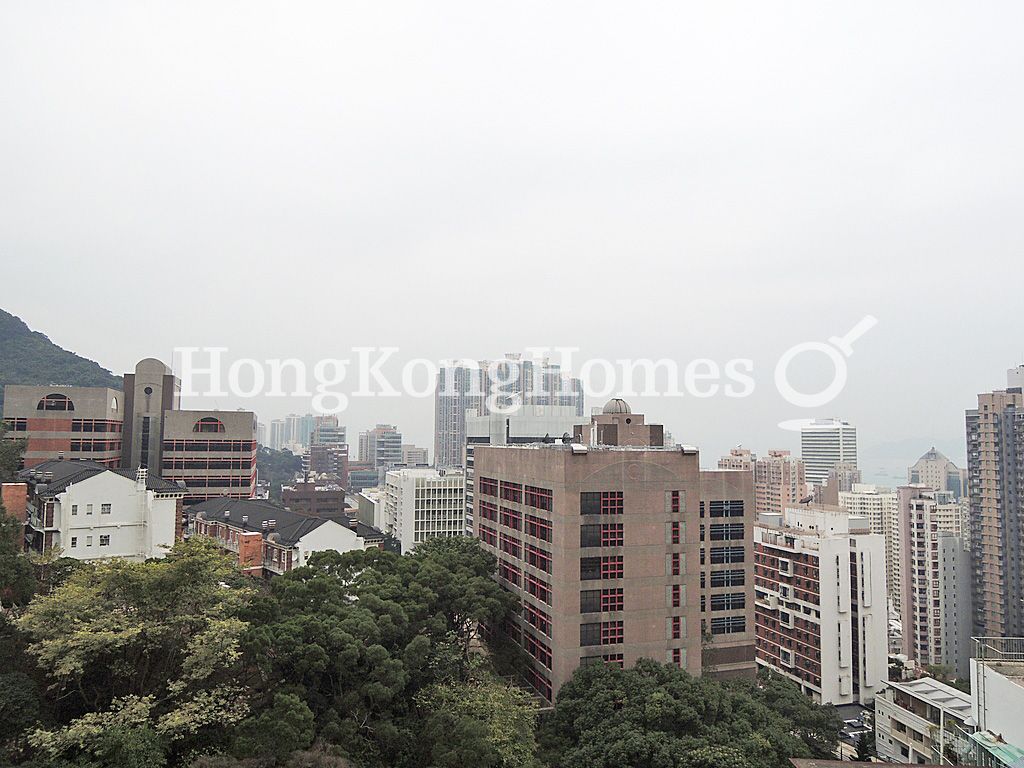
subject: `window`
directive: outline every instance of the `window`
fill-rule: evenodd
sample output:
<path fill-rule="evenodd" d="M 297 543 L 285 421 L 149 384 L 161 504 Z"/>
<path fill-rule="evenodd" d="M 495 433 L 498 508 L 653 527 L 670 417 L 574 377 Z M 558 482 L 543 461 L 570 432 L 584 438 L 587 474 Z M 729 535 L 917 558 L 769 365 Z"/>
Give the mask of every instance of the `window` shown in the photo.
<path fill-rule="evenodd" d="M 110 546 L 110 535 L 99 535 L 99 546 L 103 547 L 104 546 Z"/>
<path fill-rule="evenodd" d="M 741 523 L 712 523 L 710 526 L 710 538 L 712 541 L 735 540 L 742 540 L 744 537 L 744 525 Z"/>
<path fill-rule="evenodd" d="M 112 505 L 109 503 L 101 504 L 101 514 L 105 514 L 107 515 L 111 514 L 111 509 Z"/>
<path fill-rule="evenodd" d="M 86 537 L 86 546 L 90 548 L 93 544 L 93 535 L 92 537 L 91 535 Z"/>
<path fill-rule="evenodd" d="M 624 567 L 623 556 L 606 556 L 601 558 L 601 579 L 607 579 L 622 578 L 624 574 Z"/>
<path fill-rule="evenodd" d="M 523 639 L 523 647 L 533 658 L 549 669 L 551 668 L 551 662 L 552 658 L 550 648 L 545 644 L 533 636 L 528 632 L 524 632 Z"/>
<path fill-rule="evenodd" d="M 528 506 L 547 511 L 551 511 L 552 507 L 552 490 L 540 488 L 528 485 L 525 488 L 525 502 Z"/>
<path fill-rule="evenodd" d="M 478 488 L 481 495 L 496 497 L 498 496 L 498 481 L 492 478 L 480 477 L 478 483 Z"/>
<path fill-rule="evenodd" d="M 500 521 L 501 525 L 511 528 L 517 531 L 520 530 L 521 524 L 521 516 L 519 512 L 505 507 L 501 507 L 500 512 Z"/>
<path fill-rule="evenodd" d="M 682 628 L 683 622 L 681 616 L 671 617 L 671 639 L 681 639 L 682 635 Z"/>
<path fill-rule="evenodd" d="M 712 635 L 728 634 L 733 633 L 741 633 L 746 631 L 745 621 L 745 617 L 739 616 L 732 616 L 728 617 L 711 618 L 711 631 Z"/>
<path fill-rule="evenodd" d="M 493 529 L 485 525 L 480 524 L 479 527 L 479 538 L 485 543 L 491 546 L 497 546 L 498 540 L 497 532 Z"/>
<path fill-rule="evenodd" d="M 600 542 L 601 546 L 624 546 L 624 529 L 622 523 L 610 523 L 608 524 L 601 524 L 601 540 Z"/>
<path fill-rule="evenodd" d="M 606 645 L 624 643 L 624 622 L 620 620 L 618 621 L 601 622 L 601 644 Z"/>
<path fill-rule="evenodd" d="M 525 532 L 529 535 L 543 540 L 548 542 L 552 542 L 552 526 L 551 522 L 527 513 L 525 519 Z"/>
<path fill-rule="evenodd" d="M 671 604 L 673 608 L 677 608 L 681 606 L 681 596 L 682 590 L 681 585 L 676 584 L 671 586 Z"/>
<path fill-rule="evenodd" d="M 530 573 L 524 573 L 524 579 L 526 592 L 541 601 L 550 606 L 552 603 L 551 589 L 549 584 L 534 576 Z"/>
<path fill-rule="evenodd" d="M 580 646 L 583 647 L 601 645 L 601 622 L 587 623 L 580 625 Z"/>
<path fill-rule="evenodd" d="M 678 667 L 683 667 L 683 649 L 677 648 L 671 650 L 671 663 Z"/>
<path fill-rule="evenodd" d="M 501 481 L 500 486 L 500 499 L 517 503 L 521 503 L 523 499 L 523 489 L 521 484 Z"/>
<path fill-rule="evenodd" d="M 498 522 L 498 507 L 492 503 L 481 499 L 479 502 L 479 514 L 481 518 L 494 522 Z"/>
<path fill-rule="evenodd" d="M 72 536 L 70 540 L 70 547 L 72 548 L 76 548 L 77 546 L 77 537 Z"/>
<path fill-rule="evenodd" d="M 677 521 L 673 521 L 671 524 L 671 530 L 670 537 L 671 543 L 675 545 L 680 544 L 681 540 L 681 524 Z"/>
<path fill-rule="evenodd" d="M 600 546 L 601 536 L 601 526 L 598 524 L 585 524 L 580 526 L 580 547 L 593 547 Z"/>
<path fill-rule="evenodd" d="M 681 573 L 681 553 L 671 553 L 671 576 L 679 576 Z"/>
<path fill-rule="evenodd" d="M 599 492 L 581 492 L 581 504 L 580 508 L 581 514 L 622 514 L 624 510 L 623 499 L 623 491 L 601 491 Z"/>
<path fill-rule="evenodd" d="M 711 563 L 715 564 L 726 563 L 742 563 L 745 559 L 744 546 L 726 546 L 724 547 L 713 547 L 711 550 Z"/>
<path fill-rule="evenodd" d="M 580 559 L 580 580 L 592 580 L 601 578 L 601 557 L 586 557 Z"/>
<path fill-rule="evenodd" d="M 547 636 L 551 636 L 551 620 L 549 615 L 529 603 L 523 603 L 524 613 L 524 617 L 526 621 Z"/>
<path fill-rule="evenodd" d="M 618 611 L 624 610 L 624 592 L 622 588 L 601 589 L 601 610 L 605 612 Z"/>
<path fill-rule="evenodd" d="M 744 504 L 743 500 L 715 500 L 709 502 L 707 506 L 707 515 L 712 518 L 731 517 L 742 517 L 744 514 Z M 701 504 L 700 516 L 705 517 L 705 505 L 703 501 Z"/>
<path fill-rule="evenodd" d="M 717 611 L 741 609 L 745 607 L 745 594 L 741 592 L 739 593 L 731 593 L 715 594 L 711 595 L 711 611 Z"/>
<path fill-rule="evenodd" d="M 192 431 L 196 433 L 223 433 L 226 431 L 223 423 L 215 417 L 204 417 L 195 422 Z"/>
<path fill-rule="evenodd" d="M 731 569 L 711 572 L 710 587 L 743 586 L 745 583 L 745 572 L 741 569 Z"/>
<path fill-rule="evenodd" d="M 679 514 L 682 510 L 682 492 L 677 490 L 670 492 L 670 509 L 672 514 Z"/>
<path fill-rule="evenodd" d="M 503 559 L 499 559 L 498 571 L 499 577 L 517 586 L 520 586 L 521 580 L 521 572 L 519 568 L 512 565 Z"/>
<path fill-rule="evenodd" d="M 92 515 L 93 513 L 93 504 L 87 504 L 86 507 L 86 515 Z"/>
<path fill-rule="evenodd" d="M 54 411 L 74 411 L 75 409 L 73 402 L 63 394 L 55 393 L 46 396 L 37 402 L 37 410 Z"/>
<path fill-rule="evenodd" d="M 518 540 L 504 533 L 500 533 L 500 549 L 510 555 L 518 559 L 521 558 L 521 547 Z"/>
<path fill-rule="evenodd" d="M 586 613 L 607 612 L 620 611 L 624 610 L 624 595 L 622 587 L 598 590 L 585 590 L 580 592 L 580 613 Z"/>
<path fill-rule="evenodd" d="M 550 553 L 531 544 L 525 544 L 526 556 L 526 562 L 530 565 L 551 574 L 552 564 L 552 559 Z"/>
<path fill-rule="evenodd" d="M 71 507 L 71 515 L 76 516 L 77 516 L 78 512 L 78 505 L 76 504 L 72 504 Z"/>

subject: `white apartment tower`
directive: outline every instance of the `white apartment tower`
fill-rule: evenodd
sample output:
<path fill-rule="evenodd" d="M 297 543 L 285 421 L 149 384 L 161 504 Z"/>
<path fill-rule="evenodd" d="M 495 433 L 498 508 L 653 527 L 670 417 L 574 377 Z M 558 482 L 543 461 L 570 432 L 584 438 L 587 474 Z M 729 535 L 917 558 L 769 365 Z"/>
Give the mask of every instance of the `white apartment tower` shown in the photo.
<path fill-rule="evenodd" d="M 887 605 L 883 536 L 871 533 L 866 519 L 853 517 L 840 508 L 810 505 L 788 508 L 781 514 L 763 514 L 754 528 L 756 645 L 757 663 L 785 675 L 818 703 L 845 704 L 869 704 L 887 682 Z"/>
<path fill-rule="evenodd" d="M 801 428 L 801 457 L 805 463 L 806 479 L 810 485 L 823 485 L 828 478 L 829 470 L 841 463 L 857 466 L 857 437 L 856 428 L 847 422 L 833 418 L 829 419 L 816 419 Z"/>

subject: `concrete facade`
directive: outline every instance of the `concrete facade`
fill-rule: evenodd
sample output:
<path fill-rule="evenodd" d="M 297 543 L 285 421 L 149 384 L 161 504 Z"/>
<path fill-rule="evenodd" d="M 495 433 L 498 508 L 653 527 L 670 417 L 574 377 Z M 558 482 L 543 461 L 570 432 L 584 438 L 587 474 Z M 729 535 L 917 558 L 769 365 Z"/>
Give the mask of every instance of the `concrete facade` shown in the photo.
<path fill-rule="evenodd" d="M 27 468 L 55 459 L 95 461 L 109 467 L 119 467 L 121 460 L 123 441 L 124 415 L 122 393 L 114 389 L 95 387 L 6 385 L 4 389 L 4 420 L 10 431 L 6 437 L 10 439 L 25 439 L 27 443 L 22 465 Z"/>
<path fill-rule="evenodd" d="M 186 488 L 185 505 L 192 504 L 220 496 L 242 499 L 252 497 L 256 483 L 256 467 L 255 414 L 249 411 L 167 411 L 163 419 L 162 470 L 165 479 L 184 483 Z"/>

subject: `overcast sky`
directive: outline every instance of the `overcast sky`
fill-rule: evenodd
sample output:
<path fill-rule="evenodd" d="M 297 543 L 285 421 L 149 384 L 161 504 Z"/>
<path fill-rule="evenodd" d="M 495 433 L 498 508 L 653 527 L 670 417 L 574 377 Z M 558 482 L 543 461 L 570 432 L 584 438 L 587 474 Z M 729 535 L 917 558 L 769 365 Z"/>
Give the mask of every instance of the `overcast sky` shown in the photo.
<path fill-rule="evenodd" d="M 0 1 L 0 305 L 64 346 L 121 373 L 144 355 L 169 359 L 175 346 L 224 346 L 232 358 L 347 357 L 353 346 L 398 346 L 397 359 L 496 356 L 531 345 L 577 345 L 582 358 L 753 358 L 756 390 L 748 399 L 659 398 L 632 403 L 683 441 L 701 446 L 705 465 L 733 445 L 796 448 L 795 436 L 776 427 L 782 419 L 838 415 L 859 426 L 864 469 L 907 464 L 934 444 L 958 460 L 963 456 L 963 413 L 980 391 L 1005 385 L 1005 368 L 1023 361 L 1024 314 L 1021 310 L 1024 4 L 1002 3 L 782 2 L 232 2 L 14 2 Z M 855 343 L 845 392 L 812 413 L 785 403 L 771 381 L 776 359 L 791 345 L 843 334 L 869 313 L 879 324 Z M 377 422 L 394 422 L 416 443 L 432 446 L 432 400 L 354 400 L 343 418 L 353 433 Z M 307 408 L 302 400 L 190 400 L 195 407 L 253 407 L 264 420 Z M 801 381 L 828 377 L 807 360 Z"/>

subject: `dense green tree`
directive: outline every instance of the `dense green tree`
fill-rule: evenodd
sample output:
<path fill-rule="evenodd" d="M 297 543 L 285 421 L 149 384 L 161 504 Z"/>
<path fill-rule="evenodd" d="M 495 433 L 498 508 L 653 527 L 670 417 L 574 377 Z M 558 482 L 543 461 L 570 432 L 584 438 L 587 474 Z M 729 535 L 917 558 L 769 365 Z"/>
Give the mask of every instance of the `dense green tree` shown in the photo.
<path fill-rule="evenodd" d="M 721 682 L 706 678 L 694 678 L 678 668 L 643 659 L 633 669 L 623 670 L 605 664 L 583 667 L 560 690 L 554 711 L 542 720 L 541 740 L 548 762 L 561 768 L 599 768 L 628 765 L 638 768 L 675 768 L 692 765 L 701 766 L 718 758 L 738 768 L 787 768 L 789 757 L 811 757 L 816 754 L 806 740 L 806 731 L 817 723 L 798 723 L 780 711 L 788 704 L 795 715 L 803 712 L 774 686 L 763 687 L 747 682 Z M 838 723 L 832 731 L 833 747 Z M 816 730 L 810 741 L 817 744 Z"/>
<path fill-rule="evenodd" d="M 856 752 L 857 760 L 863 762 L 869 762 L 875 753 L 874 734 L 870 731 L 863 731 L 859 737 L 856 746 Z"/>
<path fill-rule="evenodd" d="M 0 502 L 0 604 L 5 608 L 26 606 L 36 590 L 36 579 L 32 564 L 22 551 L 24 536 L 24 524 L 6 511 Z"/>
<path fill-rule="evenodd" d="M 317 554 L 307 565 L 271 582 L 270 593 L 253 603 L 247 616 L 251 625 L 245 641 L 246 661 L 260 673 L 263 688 L 286 686 L 302 698 L 317 718 L 319 738 L 341 746 L 361 765 L 421 766 L 430 760 L 431 745 L 423 739 L 421 715 L 414 701 L 417 693 L 434 684 L 468 680 L 479 648 L 478 623 L 498 623 L 515 609 L 515 600 L 492 579 L 497 561 L 467 538 L 428 540 L 406 557 L 379 550 Z M 487 738 L 487 725 L 461 717 L 460 725 Z"/>
<path fill-rule="evenodd" d="M 270 483 L 270 495 L 272 500 L 280 502 L 282 484 L 291 482 L 297 473 L 302 470 L 302 458 L 286 450 L 276 450 L 260 445 L 257 451 L 257 468 L 261 479 Z"/>
<path fill-rule="evenodd" d="M 293 752 L 309 748 L 314 736 L 314 714 L 296 694 L 278 693 L 273 696 L 273 704 L 258 715 L 243 722 L 239 728 L 239 734 L 233 751 L 242 756 L 266 758 L 274 764 L 282 764 Z"/>
<path fill-rule="evenodd" d="M 50 595 L 37 597 L 17 622 L 30 641 L 28 649 L 46 675 L 67 724 L 54 729 L 40 729 L 31 736 L 33 747 L 54 758 L 69 757 L 106 766 L 115 754 L 125 766 L 136 760 L 150 763 L 154 749 L 171 756 L 225 736 L 224 731 L 248 715 L 248 698 L 238 682 L 241 637 L 247 625 L 237 616 L 252 593 L 234 566 L 207 540 L 197 539 L 178 544 L 164 560 L 137 563 L 119 560 L 89 565 L 77 570 Z"/>

